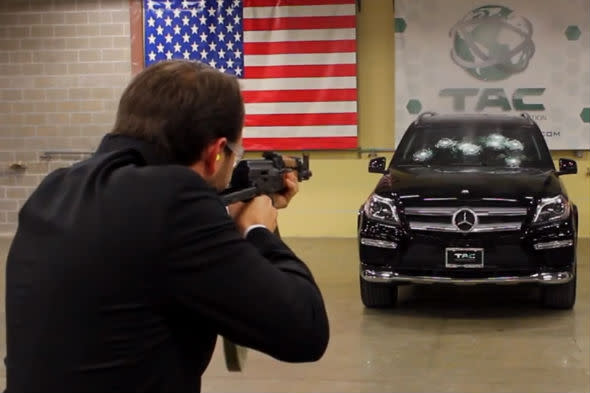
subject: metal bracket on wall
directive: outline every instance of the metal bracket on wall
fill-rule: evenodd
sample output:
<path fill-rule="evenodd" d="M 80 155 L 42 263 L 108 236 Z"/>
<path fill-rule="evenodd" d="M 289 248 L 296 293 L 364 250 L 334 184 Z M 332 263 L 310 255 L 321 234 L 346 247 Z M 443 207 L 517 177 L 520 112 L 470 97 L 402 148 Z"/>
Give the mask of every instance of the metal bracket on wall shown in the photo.
<path fill-rule="evenodd" d="M 10 165 L 9 168 L 10 169 L 18 172 L 26 170 L 27 167 L 25 163 L 18 161 L 20 162 L 15 162 Z"/>
<path fill-rule="evenodd" d="M 364 153 L 368 153 L 368 158 L 372 158 L 377 157 L 378 153 L 393 153 L 396 151 L 392 149 L 378 148 L 360 148 L 358 149 L 357 150 L 357 154 L 358 158 L 362 158 L 362 154 Z"/>
<path fill-rule="evenodd" d="M 40 156 L 40 159 L 50 159 L 54 157 L 55 156 L 78 156 L 91 155 L 95 153 L 92 151 L 85 151 L 63 150 L 50 150 L 52 151 L 47 151 L 43 152 Z"/>

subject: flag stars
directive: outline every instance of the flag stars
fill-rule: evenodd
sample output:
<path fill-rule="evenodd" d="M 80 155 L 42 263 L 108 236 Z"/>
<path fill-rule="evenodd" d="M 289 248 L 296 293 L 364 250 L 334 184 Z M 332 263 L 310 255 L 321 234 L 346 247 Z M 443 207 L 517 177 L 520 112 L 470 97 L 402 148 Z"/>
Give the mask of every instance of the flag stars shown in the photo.
<path fill-rule="evenodd" d="M 151 63 L 163 59 L 183 58 L 187 60 L 201 61 L 225 73 L 230 73 L 240 78 L 244 77 L 243 49 L 242 16 L 240 12 L 242 0 L 151 0 L 146 2 L 146 7 L 152 6 L 153 11 L 147 15 L 144 22 L 145 34 L 145 59 Z"/>

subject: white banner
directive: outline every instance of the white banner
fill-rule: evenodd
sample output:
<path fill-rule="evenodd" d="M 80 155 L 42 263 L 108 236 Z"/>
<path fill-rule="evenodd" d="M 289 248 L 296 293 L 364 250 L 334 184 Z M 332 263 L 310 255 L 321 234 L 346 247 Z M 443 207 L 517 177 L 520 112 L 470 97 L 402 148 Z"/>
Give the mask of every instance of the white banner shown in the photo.
<path fill-rule="evenodd" d="M 542 130 L 550 149 L 590 149 L 590 0 L 505 0 L 493 5 L 481 1 L 467 0 L 395 0 L 396 31 L 395 52 L 396 59 L 395 78 L 395 125 L 396 147 L 409 125 L 421 112 L 432 111 L 439 113 L 505 113 L 512 114 L 529 113 Z"/>

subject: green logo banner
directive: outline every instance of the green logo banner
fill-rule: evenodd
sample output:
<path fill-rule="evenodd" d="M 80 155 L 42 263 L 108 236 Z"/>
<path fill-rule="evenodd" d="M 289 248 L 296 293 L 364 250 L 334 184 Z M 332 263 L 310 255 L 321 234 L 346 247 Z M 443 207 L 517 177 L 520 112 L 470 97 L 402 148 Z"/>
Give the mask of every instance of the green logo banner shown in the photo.
<path fill-rule="evenodd" d="M 507 0 L 499 4 L 475 6 L 471 0 L 395 0 L 396 107 L 395 112 L 396 146 L 409 124 L 422 110 L 443 113 L 529 113 L 539 124 L 551 149 L 590 149 L 590 21 L 590 2 L 586 0 L 557 1 L 553 0 Z"/>

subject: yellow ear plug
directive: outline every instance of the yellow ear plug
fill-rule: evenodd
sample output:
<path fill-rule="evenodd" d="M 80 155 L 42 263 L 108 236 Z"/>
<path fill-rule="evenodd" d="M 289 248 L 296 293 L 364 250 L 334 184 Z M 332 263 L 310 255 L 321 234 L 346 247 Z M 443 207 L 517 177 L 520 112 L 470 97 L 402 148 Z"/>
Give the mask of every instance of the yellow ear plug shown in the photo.
<path fill-rule="evenodd" d="M 216 159 L 216 160 L 220 160 L 220 156 L 221 158 L 220 154 L 217 154 Z"/>

